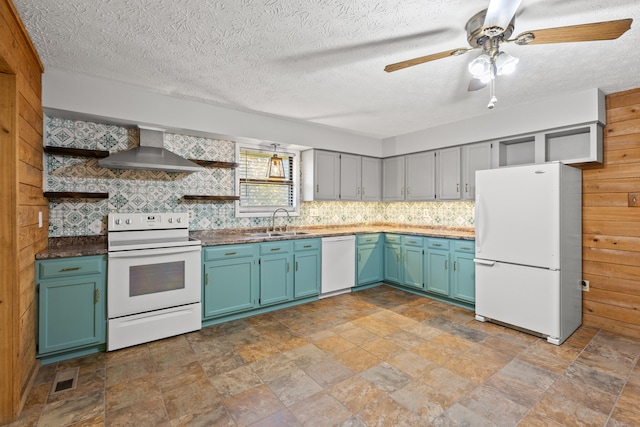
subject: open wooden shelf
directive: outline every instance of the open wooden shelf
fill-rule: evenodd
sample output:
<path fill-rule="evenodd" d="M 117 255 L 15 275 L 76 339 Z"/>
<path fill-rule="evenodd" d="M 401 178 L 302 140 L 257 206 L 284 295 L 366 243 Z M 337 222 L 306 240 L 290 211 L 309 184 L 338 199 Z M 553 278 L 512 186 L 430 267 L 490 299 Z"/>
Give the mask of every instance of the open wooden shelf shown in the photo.
<path fill-rule="evenodd" d="M 239 163 L 225 162 L 205 160 L 191 159 L 187 159 L 195 163 L 205 167 L 210 166 L 208 167 L 229 168 L 235 168 L 239 167 Z"/>
<path fill-rule="evenodd" d="M 109 156 L 109 152 L 102 150 L 93 150 L 74 148 L 67 147 L 45 146 L 44 148 L 44 152 L 50 154 L 67 155 L 83 157 L 104 158 Z"/>
<path fill-rule="evenodd" d="M 68 198 L 79 199 L 83 198 L 92 199 L 106 199 L 109 197 L 109 193 L 100 193 L 78 192 L 44 192 L 43 194 L 45 198 Z"/>
<path fill-rule="evenodd" d="M 240 200 L 240 196 L 226 196 L 206 195 L 184 195 L 181 199 L 188 200 L 213 201 L 231 201 Z"/>

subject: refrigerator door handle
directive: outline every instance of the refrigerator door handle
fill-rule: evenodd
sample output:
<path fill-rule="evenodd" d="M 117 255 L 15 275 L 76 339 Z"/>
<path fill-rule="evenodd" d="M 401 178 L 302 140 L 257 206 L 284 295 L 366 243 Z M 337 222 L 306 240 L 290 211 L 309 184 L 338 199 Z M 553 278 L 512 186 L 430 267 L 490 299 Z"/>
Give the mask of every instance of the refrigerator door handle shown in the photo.
<path fill-rule="evenodd" d="M 482 208 L 481 194 L 476 192 L 475 210 L 474 214 L 475 214 L 476 223 L 475 232 L 475 246 L 477 254 L 481 253 L 481 231 L 485 229 L 484 224 L 478 224 L 484 217 L 482 213 L 481 214 Z"/>
<path fill-rule="evenodd" d="M 487 260 L 473 258 L 475 259 L 473 260 L 475 264 L 480 265 L 492 267 L 494 266 L 496 262 Z"/>

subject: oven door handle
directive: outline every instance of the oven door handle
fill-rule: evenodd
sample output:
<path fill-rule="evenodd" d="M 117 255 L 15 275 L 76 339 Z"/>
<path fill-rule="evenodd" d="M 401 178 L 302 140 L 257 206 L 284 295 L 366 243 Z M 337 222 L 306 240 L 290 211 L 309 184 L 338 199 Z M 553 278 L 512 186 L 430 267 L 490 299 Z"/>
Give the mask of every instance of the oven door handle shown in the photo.
<path fill-rule="evenodd" d="M 177 247 L 165 248 L 145 249 L 137 250 L 133 250 L 114 252 L 109 252 L 108 255 L 109 258 L 130 258 L 150 256 L 156 255 L 175 254 L 193 252 L 201 252 L 201 246 L 198 245 L 196 246 Z"/>

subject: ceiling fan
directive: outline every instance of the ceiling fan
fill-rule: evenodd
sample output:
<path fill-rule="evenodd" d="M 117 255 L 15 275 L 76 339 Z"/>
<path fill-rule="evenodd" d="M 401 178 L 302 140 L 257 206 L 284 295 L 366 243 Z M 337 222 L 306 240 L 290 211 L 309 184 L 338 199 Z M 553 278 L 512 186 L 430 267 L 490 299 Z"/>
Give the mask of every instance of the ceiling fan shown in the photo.
<path fill-rule="evenodd" d="M 518 45 L 608 40 L 616 39 L 629 30 L 632 22 L 632 18 L 537 30 L 524 32 L 509 40 L 514 30 L 516 12 L 522 0 L 490 0 L 488 8 L 479 12 L 470 18 L 466 24 L 467 40 L 471 47 L 459 48 L 411 59 L 388 65 L 383 69 L 387 72 L 391 72 L 443 58 L 461 55 L 471 50 L 482 49 L 482 53 L 469 63 L 469 70 L 473 76 L 468 88 L 469 91 L 477 90 L 489 85 L 490 91 L 490 100 L 487 108 L 493 109 L 497 100 L 495 93 L 495 80 L 497 76 L 514 72 L 518 59 L 500 50 L 500 43 L 513 42 Z"/>

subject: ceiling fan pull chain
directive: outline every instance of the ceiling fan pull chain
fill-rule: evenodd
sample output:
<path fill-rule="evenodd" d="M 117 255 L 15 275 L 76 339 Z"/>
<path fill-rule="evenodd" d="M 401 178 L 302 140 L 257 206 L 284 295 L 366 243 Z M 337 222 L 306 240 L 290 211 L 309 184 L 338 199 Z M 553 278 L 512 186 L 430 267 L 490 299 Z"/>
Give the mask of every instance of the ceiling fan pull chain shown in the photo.
<path fill-rule="evenodd" d="M 497 101 L 497 99 L 495 95 L 495 85 L 496 75 L 495 64 L 492 64 L 491 75 L 490 81 L 489 82 L 490 100 L 487 107 L 490 109 L 494 108 Z"/>

